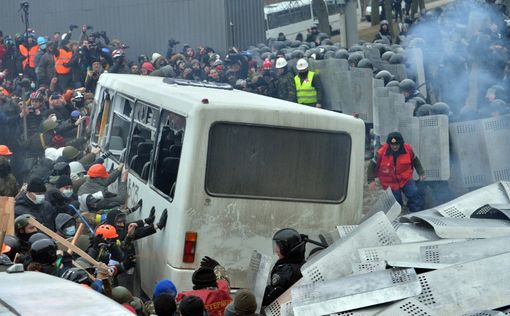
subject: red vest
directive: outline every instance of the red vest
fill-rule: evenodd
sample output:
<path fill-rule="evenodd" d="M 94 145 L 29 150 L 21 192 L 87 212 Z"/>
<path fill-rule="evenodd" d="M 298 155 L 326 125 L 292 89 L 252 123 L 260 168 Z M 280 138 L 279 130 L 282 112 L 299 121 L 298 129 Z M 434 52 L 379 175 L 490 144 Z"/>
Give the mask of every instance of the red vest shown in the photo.
<path fill-rule="evenodd" d="M 218 289 L 204 289 L 187 291 L 179 293 L 176 298 L 177 302 L 183 299 L 183 297 L 191 295 L 200 297 L 204 304 L 209 316 L 223 316 L 226 306 L 232 302 L 232 299 L 230 295 L 230 289 L 227 281 L 221 279 L 217 281 Z"/>
<path fill-rule="evenodd" d="M 19 51 L 22 56 L 27 57 L 23 60 L 22 65 L 22 66 L 24 70 L 27 66 L 30 68 L 34 68 L 36 67 L 35 63 L 35 59 L 38 51 L 39 49 L 39 45 L 35 45 L 33 46 L 29 49 L 22 44 L 20 45 L 19 46 Z"/>
<path fill-rule="evenodd" d="M 412 148 L 409 144 L 403 144 L 405 153 L 397 156 L 396 165 L 392 154 L 385 153 L 390 150 L 389 145 L 385 143 L 378 149 L 377 154 L 379 159 L 377 164 L 376 173 L 383 188 L 391 187 L 392 190 L 397 190 L 405 186 L 408 181 L 412 179 L 413 175 L 413 166 L 414 154 Z"/>

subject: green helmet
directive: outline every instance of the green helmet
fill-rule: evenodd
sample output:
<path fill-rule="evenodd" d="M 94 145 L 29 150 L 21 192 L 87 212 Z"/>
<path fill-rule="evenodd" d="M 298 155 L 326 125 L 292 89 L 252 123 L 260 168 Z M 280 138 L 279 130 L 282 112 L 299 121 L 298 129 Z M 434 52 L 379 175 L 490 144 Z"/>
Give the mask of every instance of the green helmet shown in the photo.
<path fill-rule="evenodd" d="M 74 147 L 72 146 L 66 146 L 63 150 L 62 155 L 66 160 L 71 161 L 78 157 L 78 156 L 80 153 L 80 151 Z"/>
<path fill-rule="evenodd" d="M 112 289 L 112 299 L 121 304 L 129 303 L 133 300 L 133 296 L 131 292 L 126 288 L 121 286 L 118 286 Z"/>
<path fill-rule="evenodd" d="M 43 121 L 42 126 L 42 130 L 43 132 L 47 132 L 56 128 L 57 126 L 57 122 L 54 120 L 50 118 Z"/>
<path fill-rule="evenodd" d="M 17 217 L 16 218 L 14 222 L 15 230 L 17 231 L 27 226 L 28 224 L 28 220 L 33 217 L 27 214 L 24 214 Z"/>

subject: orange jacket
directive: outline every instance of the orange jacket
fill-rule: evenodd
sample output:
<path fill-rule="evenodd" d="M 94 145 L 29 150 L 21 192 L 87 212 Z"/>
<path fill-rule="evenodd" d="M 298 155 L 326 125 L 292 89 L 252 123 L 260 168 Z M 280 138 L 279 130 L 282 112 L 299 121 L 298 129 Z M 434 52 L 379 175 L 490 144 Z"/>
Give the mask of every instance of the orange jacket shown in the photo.
<path fill-rule="evenodd" d="M 29 49 L 25 46 L 22 44 L 20 44 L 19 47 L 20 54 L 24 57 L 27 57 L 23 60 L 22 65 L 22 66 L 24 70 L 27 66 L 30 68 L 36 68 L 35 59 L 39 49 L 39 45 L 35 45 L 33 46 Z"/>

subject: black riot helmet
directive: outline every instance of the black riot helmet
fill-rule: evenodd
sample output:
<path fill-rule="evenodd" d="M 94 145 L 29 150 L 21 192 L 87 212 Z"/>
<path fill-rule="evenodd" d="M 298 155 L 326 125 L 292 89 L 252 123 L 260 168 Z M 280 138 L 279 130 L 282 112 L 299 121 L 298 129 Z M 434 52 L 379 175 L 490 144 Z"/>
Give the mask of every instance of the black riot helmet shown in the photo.
<path fill-rule="evenodd" d="M 90 281 L 88 275 L 86 271 L 80 268 L 71 268 L 67 270 L 66 270 L 62 276 L 62 278 L 80 284 L 87 282 L 85 281 Z"/>
<path fill-rule="evenodd" d="M 28 240 L 29 244 L 31 245 L 35 243 L 37 241 L 44 239 L 51 239 L 51 238 L 44 234 L 40 232 L 38 232 L 30 236 L 30 238 Z"/>
<path fill-rule="evenodd" d="M 57 249 L 56 245 L 54 241 L 50 239 L 42 239 L 37 241 L 32 244 L 30 250 L 30 254 L 32 261 L 37 262 L 41 264 L 46 264 L 50 265 L 54 263 L 57 259 L 56 253 Z"/>
<path fill-rule="evenodd" d="M 369 59 L 365 58 L 364 58 L 360 60 L 357 65 L 358 68 L 366 68 L 373 69 L 373 65 L 371 61 Z"/>
<path fill-rule="evenodd" d="M 295 229 L 289 228 L 285 228 L 276 232 L 273 237 L 273 241 L 275 245 L 277 245 L 280 250 L 281 255 L 287 258 L 304 258 L 305 250 L 305 242 L 302 236 Z"/>
<path fill-rule="evenodd" d="M 450 111 L 449 107 L 446 103 L 442 102 L 437 102 L 431 107 L 431 111 L 432 115 L 449 115 Z"/>
<path fill-rule="evenodd" d="M 9 252 L 3 253 L 5 254 L 13 261 L 15 257 L 16 253 L 18 253 L 19 252 L 21 248 L 21 244 L 19 240 L 16 236 L 9 235 L 5 235 L 4 241 L 5 242 L 3 243 L 11 248 Z"/>
<path fill-rule="evenodd" d="M 393 77 L 390 72 L 385 70 L 381 70 L 376 74 L 375 79 L 381 79 L 384 81 L 385 87 L 393 78 Z"/>

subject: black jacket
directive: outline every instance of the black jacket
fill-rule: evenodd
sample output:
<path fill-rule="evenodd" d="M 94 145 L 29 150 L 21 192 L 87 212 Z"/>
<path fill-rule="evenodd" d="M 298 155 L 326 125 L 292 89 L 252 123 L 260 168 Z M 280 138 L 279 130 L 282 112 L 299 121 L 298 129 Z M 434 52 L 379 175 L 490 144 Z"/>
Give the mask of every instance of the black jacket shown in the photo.
<path fill-rule="evenodd" d="M 38 205 L 32 202 L 27 196 L 25 191 L 21 196 L 16 199 L 15 208 L 15 216 L 17 217 L 24 214 L 28 214 L 34 217 L 38 221 L 45 226 L 52 230 L 55 230 L 55 222 L 56 212 L 52 205 L 49 202 L 45 201 L 42 204 Z"/>
<path fill-rule="evenodd" d="M 284 258 L 278 260 L 275 264 L 271 272 L 270 284 L 266 287 L 262 303 L 262 306 L 267 306 L 275 300 L 303 276 L 300 271 L 301 266 L 305 263 L 304 258 Z"/>

